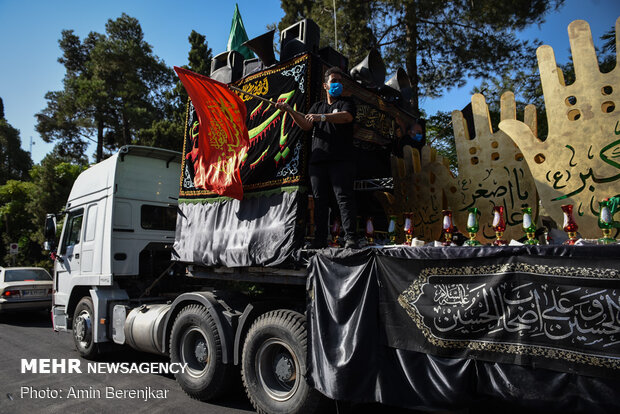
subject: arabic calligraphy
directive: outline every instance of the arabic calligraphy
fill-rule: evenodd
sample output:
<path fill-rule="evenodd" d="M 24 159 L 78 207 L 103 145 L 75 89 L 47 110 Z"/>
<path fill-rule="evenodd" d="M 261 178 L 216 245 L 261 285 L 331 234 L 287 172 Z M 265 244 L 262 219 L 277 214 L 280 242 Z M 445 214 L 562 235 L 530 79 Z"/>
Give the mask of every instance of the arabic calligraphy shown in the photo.
<path fill-rule="evenodd" d="M 385 137 L 393 137 L 396 130 L 393 119 L 390 115 L 372 106 L 365 102 L 356 102 L 357 108 L 357 112 L 355 121 L 361 130 L 356 133 L 356 138 L 373 142 L 383 136 L 383 141 L 377 143 L 385 144 Z"/>
<path fill-rule="evenodd" d="M 245 123 L 247 130 L 237 130 L 228 126 L 230 120 L 240 118 L 240 109 L 220 99 L 202 102 L 209 114 L 208 118 L 199 120 L 192 102 L 188 100 L 184 133 L 184 162 L 182 172 L 180 197 L 188 199 L 218 199 L 217 194 L 201 187 L 196 179 L 197 171 L 207 169 L 220 177 L 224 181 L 229 179 L 229 174 L 237 171 L 236 162 L 240 166 L 239 170 L 245 190 L 254 191 L 286 185 L 297 185 L 302 179 L 303 172 L 293 161 L 300 143 L 304 145 L 306 138 L 304 132 L 295 126 L 290 116 L 267 103 L 241 93 L 237 95 L 244 101 L 246 110 Z M 237 87 L 258 96 L 263 96 L 269 99 L 288 102 L 294 109 L 305 110 L 309 103 L 308 91 L 310 55 L 306 55 L 284 65 L 265 70 L 236 82 Z M 243 132 L 248 133 L 249 147 L 237 152 L 244 137 Z M 296 162 L 301 162 L 303 158 L 303 146 Z M 283 173 L 297 171 L 294 177 Z M 199 132 L 205 140 L 199 141 Z M 208 149 L 210 158 L 205 162 Z"/>
<path fill-rule="evenodd" d="M 507 180 L 499 185 L 494 179 L 492 183 L 485 183 L 491 175 L 493 169 L 489 169 L 487 177 L 480 183 L 478 183 L 479 188 L 471 192 L 469 204 L 459 210 L 466 211 L 471 207 L 475 206 L 479 199 L 498 199 L 503 198 L 505 205 L 511 209 L 519 207 L 522 202 L 528 199 L 529 195 L 527 191 L 521 193 L 520 177 L 523 177 L 524 173 L 522 169 L 513 168 L 511 171 L 504 167 L 506 172 Z M 472 183 L 471 179 L 461 181 L 461 189 L 464 193 L 469 189 L 468 185 Z M 508 223 L 513 226 L 519 222 L 514 223 Z M 488 188 L 485 184 L 489 184 Z M 496 177 L 500 174 L 495 174 Z"/>
<path fill-rule="evenodd" d="M 617 137 L 620 126 L 617 108 L 612 110 L 613 101 L 601 102 L 602 96 L 612 99 L 610 94 L 620 86 L 620 66 L 605 73 L 598 71 L 596 54 L 591 48 L 592 37 L 590 26 L 584 20 L 577 20 L 570 23 L 568 32 L 575 66 L 583 69 L 570 85 L 566 85 L 564 78 L 558 75 L 557 64 L 552 48 L 548 46 L 541 47 L 537 53 L 542 89 L 545 101 L 549 128 L 547 137 L 540 139 L 525 129 L 522 123 L 514 120 L 503 120 L 500 124 L 500 129 L 510 136 L 522 151 L 536 180 L 537 191 L 546 214 L 559 226 L 563 219 L 561 204 L 573 204 L 577 213 L 580 236 L 586 239 L 599 237 L 600 233 L 597 227 L 597 208 L 599 200 L 619 194 L 620 176 L 620 142 Z"/>
<path fill-rule="evenodd" d="M 507 213 L 506 222 L 508 226 L 521 226 L 522 217 L 520 207 L 524 204 L 528 204 L 532 202 L 531 198 L 535 196 L 533 185 L 529 180 L 530 175 L 522 167 L 504 168 L 487 168 L 485 177 L 476 184 L 472 178 L 459 180 L 460 193 L 463 198 L 459 212 L 467 212 L 469 208 L 476 206 L 486 215 L 487 211 L 483 202 L 489 203 L 489 211 L 496 205 L 502 205 Z M 496 234 L 487 220 L 481 220 L 482 228 L 481 233 L 487 239 L 493 239 Z"/>
<path fill-rule="evenodd" d="M 435 295 L 437 304 L 434 308 L 433 328 L 453 340 L 468 334 L 482 334 L 490 338 L 514 334 L 524 339 L 535 340 L 538 336 L 550 341 L 567 339 L 573 343 L 592 348 L 620 347 L 620 298 L 615 290 L 585 288 L 538 286 L 531 283 L 506 282 L 492 287 L 485 284 L 447 285 L 437 285 Z"/>
<path fill-rule="evenodd" d="M 259 96 L 265 95 L 269 92 L 269 88 L 268 77 L 265 77 L 255 82 L 244 84 L 242 87 L 242 91 L 250 93 Z M 244 101 L 248 101 L 253 98 L 248 95 L 239 93 L 240 98 Z"/>
<path fill-rule="evenodd" d="M 451 347 L 470 347 L 470 343 L 486 344 L 487 349 L 510 351 L 512 345 L 520 347 L 522 353 L 537 354 L 542 349 L 615 357 L 617 368 L 620 369 L 620 305 L 620 271 L 613 269 L 566 268 L 515 263 L 474 267 L 424 269 L 422 276 L 399 296 L 399 301 L 426 336 L 437 345 Z M 492 347 L 501 343 L 500 349 Z"/>

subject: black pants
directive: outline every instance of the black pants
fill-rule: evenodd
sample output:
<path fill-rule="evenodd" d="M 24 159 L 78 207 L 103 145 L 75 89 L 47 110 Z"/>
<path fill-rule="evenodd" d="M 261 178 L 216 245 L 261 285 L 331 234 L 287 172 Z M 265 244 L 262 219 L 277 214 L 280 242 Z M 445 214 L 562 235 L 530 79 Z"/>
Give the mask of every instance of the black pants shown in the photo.
<path fill-rule="evenodd" d="M 356 224 L 356 213 L 355 198 L 353 189 L 353 185 L 355 174 L 355 167 L 352 161 L 333 161 L 310 164 L 309 171 L 315 205 L 314 206 L 314 214 L 316 229 L 315 240 L 322 241 L 326 239 L 328 231 L 329 202 L 331 193 L 333 191 L 341 214 L 342 226 L 345 232 L 345 238 L 355 238 Z"/>

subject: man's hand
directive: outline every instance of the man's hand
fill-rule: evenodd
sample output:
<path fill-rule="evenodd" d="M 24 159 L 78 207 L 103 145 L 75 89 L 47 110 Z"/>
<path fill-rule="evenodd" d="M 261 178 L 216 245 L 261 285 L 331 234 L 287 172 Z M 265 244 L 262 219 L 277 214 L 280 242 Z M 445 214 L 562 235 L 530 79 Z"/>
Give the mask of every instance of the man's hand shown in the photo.
<path fill-rule="evenodd" d="M 342 112 L 335 112 L 324 114 L 308 114 L 304 116 L 306 120 L 311 123 L 318 122 L 321 120 L 321 116 L 324 115 L 326 116 L 326 121 L 330 123 L 337 124 L 343 124 L 353 122 L 353 116 L 348 112 L 344 111 Z"/>
<path fill-rule="evenodd" d="M 275 105 L 276 109 L 277 109 L 290 113 L 292 113 L 293 109 L 287 102 L 276 102 Z"/>
<path fill-rule="evenodd" d="M 310 122 L 314 123 L 315 122 L 319 122 L 320 120 L 321 115 L 317 114 L 307 114 L 306 116 L 305 114 L 305 119 Z"/>

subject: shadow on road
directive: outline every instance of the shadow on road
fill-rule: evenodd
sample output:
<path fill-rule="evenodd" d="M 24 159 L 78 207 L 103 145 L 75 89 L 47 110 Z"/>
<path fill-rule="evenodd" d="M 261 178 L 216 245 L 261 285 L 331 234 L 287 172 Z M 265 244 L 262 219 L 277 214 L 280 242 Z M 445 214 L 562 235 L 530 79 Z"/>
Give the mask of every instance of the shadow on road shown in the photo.
<path fill-rule="evenodd" d="M 27 327 L 41 327 L 39 328 L 47 327 L 52 328 L 51 314 L 47 311 L 30 312 L 18 311 L 13 312 L 0 313 L 0 324 Z"/>
<path fill-rule="evenodd" d="M 125 362 L 132 363 L 145 363 L 158 362 L 167 363 L 170 361 L 168 357 L 136 351 L 129 347 L 120 346 L 116 346 L 111 350 L 101 355 L 96 361 L 99 362 L 110 362 L 121 363 Z M 227 408 L 255 412 L 243 389 L 239 372 L 235 377 L 229 391 L 224 394 L 221 398 L 208 402 L 208 404 Z M 176 382 L 173 374 L 160 373 L 155 375 L 169 379 Z"/>

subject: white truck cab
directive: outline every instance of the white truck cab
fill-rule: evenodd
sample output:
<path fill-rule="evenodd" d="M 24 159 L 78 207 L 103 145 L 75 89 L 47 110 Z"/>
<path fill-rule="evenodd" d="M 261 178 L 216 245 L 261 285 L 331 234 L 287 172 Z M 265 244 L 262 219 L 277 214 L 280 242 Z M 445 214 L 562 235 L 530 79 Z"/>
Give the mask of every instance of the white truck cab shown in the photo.
<path fill-rule="evenodd" d="M 125 146 L 117 153 L 80 174 L 73 186 L 65 208 L 65 219 L 54 267 L 53 329 L 63 331 L 71 328 L 71 318 L 78 301 L 90 293 L 95 308 L 103 307 L 101 314 L 105 315 L 105 303 L 112 299 L 122 299 L 126 294 L 127 289 L 118 289 L 119 278 L 133 279 L 138 286 L 141 273 L 160 271 L 168 265 L 170 258 L 170 248 L 174 240 L 176 219 L 176 205 L 179 189 L 181 154 L 173 151 L 147 147 Z M 94 324 L 89 320 L 96 337 L 104 341 L 106 320 L 101 320 Z"/>

